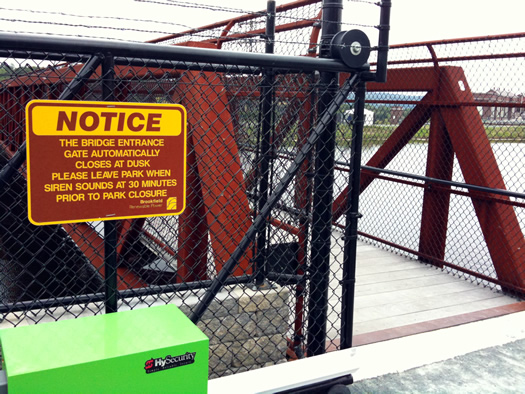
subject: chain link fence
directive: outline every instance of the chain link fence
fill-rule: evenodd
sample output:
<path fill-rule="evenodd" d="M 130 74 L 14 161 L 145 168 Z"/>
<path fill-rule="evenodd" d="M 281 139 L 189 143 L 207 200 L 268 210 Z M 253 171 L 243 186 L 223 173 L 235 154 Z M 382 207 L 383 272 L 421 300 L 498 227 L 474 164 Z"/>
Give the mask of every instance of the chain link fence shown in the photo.
<path fill-rule="evenodd" d="M 360 208 L 363 217 L 359 223 L 360 237 L 365 241 L 408 257 L 432 264 L 467 280 L 522 298 L 524 294 L 525 261 L 523 232 L 525 228 L 525 199 L 523 178 L 525 139 L 525 84 L 523 78 L 525 59 L 522 49 L 525 39 L 523 34 L 452 40 L 392 46 L 389 53 L 389 70 L 387 84 L 367 84 Z M 344 190 L 346 164 L 340 160 L 339 194 Z M 351 101 L 349 103 L 342 124 L 352 116 Z M 344 199 L 344 194 L 336 199 L 336 208 Z"/>
<path fill-rule="evenodd" d="M 1 164 L 0 218 L 1 248 L 0 304 L 3 326 L 16 326 L 170 303 L 178 305 L 210 338 L 210 377 L 215 377 L 324 352 L 328 346 L 339 346 L 341 335 L 341 315 L 343 248 L 336 245 L 343 232 L 331 226 L 336 132 L 340 132 L 341 106 L 358 87 L 363 71 L 374 77 L 366 68 L 339 81 L 337 74 L 350 69 L 341 62 L 330 58 L 330 37 L 324 41 L 324 54 L 317 58 L 319 32 L 323 23 L 335 33 L 338 23 L 320 19 L 321 1 L 306 1 L 278 8 L 276 13 L 255 14 L 232 23 L 158 41 L 162 45 L 107 43 L 55 38 L 1 36 L 3 58 L 0 94 Z M 188 131 L 186 163 L 186 208 L 182 215 L 38 226 L 28 222 L 27 173 L 25 165 L 26 105 L 33 99 L 151 103 L 180 103 L 186 108 Z M 60 183 L 87 192 L 113 191 L 114 183 L 70 179 L 49 180 L 50 193 L 62 193 Z M 144 182 L 138 172 L 131 181 Z M 222 50 L 202 51 L 214 47 Z"/>
<path fill-rule="evenodd" d="M 182 103 L 188 113 L 187 177 L 187 209 L 179 216 L 152 217 L 118 221 L 111 230 L 102 221 L 34 227 L 27 219 L 26 167 L 21 166 L 7 182 L 2 179 L 1 206 L 0 306 L 4 325 L 15 326 L 103 313 L 106 306 L 106 241 L 110 230 L 116 233 L 118 311 L 175 302 L 210 338 L 210 376 L 215 377 L 324 352 L 328 348 L 341 348 L 348 331 L 349 312 L 344 300 L 352 296 L 347 264 L 351 264 L 358 217 L 360 239 L 520 297 L 524 295 L 523 214 L 523 94 L 521 77 L 523 36 L 393 47 L 387 84 L 368 82 L 366 96 L 357 72 L 350 76 L 340 62 L 314 58 L 319 49 L 321 1 L 303 1 L 298 8 L 278 7 L 274 40 L 263 31 L 269 14 L 255 14 L 155 41 L 164 45 L 96 46 L 74 41 L 35 38 L 29 49 L 0 49 L 4 58 L 0 93 L 1 167 L 5 170 L 25 145 L 25 106 L 31 99 L 106 100 L 108 83 L 115 102 Z M 305 56 L 265 62 L 260 52 Z M 191 47 L 223 48 L 213 56 Z M 492 42 L 504 42 L 506 49 L 494 55 Z M 114 60 L 113 77 L 104 66 L 107 59 Z M 361 193 L 359 213 L 355 198 L 357 188 Z M 357 135 L 360 128 L 363 136 L 362 153 Z M 351 169 L 360 167 L 362 154 L 361 179 Z M 334 83 L 334 72 L 341 72 L 338 83 Z M 378 60 L 372 50 L 372 68 Z"/>

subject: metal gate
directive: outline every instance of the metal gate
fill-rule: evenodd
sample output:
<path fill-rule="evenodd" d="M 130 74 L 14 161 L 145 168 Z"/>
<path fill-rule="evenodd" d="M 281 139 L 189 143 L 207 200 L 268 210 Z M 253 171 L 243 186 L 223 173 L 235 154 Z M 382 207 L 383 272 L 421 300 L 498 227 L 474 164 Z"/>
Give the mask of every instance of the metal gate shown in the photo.
<path fill-rule="evenodd" d="M 378 47 L 372 48 L 360 31 L 339 34 L 342 0 L 323 3 L 321 27 L 316 20 L 306 18 L 298 28 L 313 28 L 312 38 L 322 32 L 319 56 L 315 58 L 315 45 L 308 44 L 309 56 L 275 55 L 274 50 L 275 33 L 286 30 L 277 15 L 291 10 L 269 1 L 269 10 L 255 22 L 264 21 L 264 31 L 247 31 L 242 39 L 262 38 L 265 54 L 217 50 L 229 37 L 213 42 L 184 42 L 178 45 L 137 44 L 0 34 L 0 51 L 6 72 L 0 88 L 1 167 L 0 180 L 1 271 L 0 288 L 3 323 L 13 326 L 114 311 L 175 302 L 210 338 L 210 368 L 213 377 L 304 356 L 324 353 L 328 346 L 351 347 L 353 298 L 358 211 L 359 168 L 364 118 L 365 83 L 385 80 L 390 1 L 382 0 Z M 36 227 L 28 222 L 25 161 L 25 106 L 32 99 L 166 103 L 181 103 L 188 113 L 187 194 L 186 210 L 179 217 L 152 217 L 129 220 L 76 223 Z M 336 141 L 335 134 L 343 127 L 352 129 L 345 142 L 350 148 L 348 186 L 349 202 L 345 208 L 346 224 L 343 231 L 331 228 Z M 352 93 L 354 115 L 350 123 L 340 122 L 342 106 Z M 303 1 L 301 5 L 321 12 L 320 1 Z M 373 71 L 367 62 L 370 50 L 378 57 Z M 336 294 L 337 304 L 329 303 L 330 293 Z"/>

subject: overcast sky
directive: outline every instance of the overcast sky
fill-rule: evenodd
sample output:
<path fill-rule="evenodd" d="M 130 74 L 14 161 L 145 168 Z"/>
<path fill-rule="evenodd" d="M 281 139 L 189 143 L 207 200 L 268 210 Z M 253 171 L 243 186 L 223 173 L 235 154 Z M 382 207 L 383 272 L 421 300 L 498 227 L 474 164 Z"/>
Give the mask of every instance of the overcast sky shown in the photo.
<path fill-rule="evenodd" d="M 194 27 L 240 15 L 239 12 L 222 12 L 200 8 L 196 4 L 205 4 L 245 10 L 259 11 L 266 8 L 266 0 L 195 0 L 191 1 L 161 0 L 91 0 L 87 1 L 55 0 L 51 1 L 35 0 L 0 1 L 1 31 L 39 32 L 104 37 L 142 41 L 161 36 L 166 32 L 184 30 L 178 24 Z M 525 1 L 521 0 L 482 1 L 478 0 L 393 0 L 391 26 L 391 44 L 400 43 L 519 32 L 524 30 Z M 367 0 L 361 1 L 344 0 L 345 13 L 344 15 L 345 29 L 355 28 L 352 23 L 371 25 L 378 24 L 379 8 Z M 123 20 L 73 17 L 65 14 L 118 17 L 123 18 L 152 20 L 150 23 Z M 87 26 L 107 26 L 112 29 L 98 30 Z M 288 3 L 293 0 L 278 0 L 277 5 Z M 146 30 L 152 33 L 133 31 L 134 30 Z M 15 12 L 8 8 L 24 10 Z M 190 7 L 180 7 L 181 3 Z"/>
<path fill-rule="evenodd" d="M 0 31 L 50 34 L 117 39 L 142 42 L 174 33 L 239 16 L 251 11 L 260 11 L 266 9 L 267 0 L 90 0 L 86 1 L 70 0 L 20 0 L 6 2 L 0 1 Z M 395 44 L 524 32 L 525 0 L 506 0 L 492 1 L 470 0 L 392 0 L 390 44 Z M 495 88 L 516 92 L 525 92 L 525 65 L 522 58 L 509 60 L 510 68 L 494 69 L 492 61 L 462 63 L 472 88 L 479 92 Z M 374 27 L 379 23 L 379 8 L 375 3 L 379 0 L 344 0 L 343 30 L 361 28 L 370 37 L 372 45 L 377 45 L 377 31 Z M 482 51 L 497 52 L 513 51 L 524 52 L 516 47 L 521 41 L 514 40 L 510 42 L 499 41 L 483 44 Z M 277 5 L 289 3 L 293 0 L 278 0 Z M 472 45 L 469 50 L 477 50 Z M 515 76 L 509 78 L 509 73 Z"/>

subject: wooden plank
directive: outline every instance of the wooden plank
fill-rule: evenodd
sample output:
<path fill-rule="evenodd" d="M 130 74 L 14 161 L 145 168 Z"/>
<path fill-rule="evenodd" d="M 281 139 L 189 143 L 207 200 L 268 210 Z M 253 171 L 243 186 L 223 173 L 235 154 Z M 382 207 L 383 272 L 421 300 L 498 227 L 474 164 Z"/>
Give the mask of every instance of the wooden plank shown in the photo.
<path fill-rule="evenodd" d="M 447 283 L 423 286 L 407 289 L 398 289 L 394 291 L 361 296 L 358 292 L 355 302 L 357 308 L 361 308 L 374 307 L 384 305 L 389 305 L 409 302 L 414 303 L 420 302 L 429 298 L 448 296 L 471 291 L 478 289 L 469 283 L 456 281 Z M 489 294 L 498 295 L 489 291 Z"/>
<path fill-rule="evenodd" d="M 395 327 L 354 336 L 353 341 L 353 346 L 358 346 L 413 335 L 420 334 L 426 332 L 447 328 L 502 316 L 513 313 L 525 311 L 525 302 L 518 302 L 509 304 L 458 315 L 449 316 L 442 318 L 401 326 Z"/>
<path fill-rule="evenodd" d="M 368 265 L 372 264 L 377 265 L 383 265 L 395 263 L 403 263 L 407 264 L 412 262 L 414 264 L 421 265 L 421 263 L 410 260 L 404 256 L 389 254 L 391 253 L 386 252 L 379 254 L 376 252 L 375 254 L 369 253 L 365 254 L 364 256 L 360 254 L 357 255 L 357 260 L 360 265 Z"/>
<path fill-rule="evenodd" d="M 417 288 L 448 283 L 457 283 L 459 279 L 450 275 L 446 275 L 438 274 L 438 275 L 410 278 L 398 280 L 374 283 L 362 284 L 358 281 L 356 288 L 356 296 L 359 297 L 373 294 L 382 295 L 387 298 L 388 294 L 382 294 L 385 293 L 390 293 L 399 290 Z"/>
<path fill-rule="evenodd" d="M 365 264 L 357 264 L 356 274 L 359 276 L 362 275 L 369 275 L 379 273 L 386 273 L 398 271 L 404 271 L 408 269 L 417 269 L 421 267 L 421 264 L 417 265 L 411 264 L 407 261 L 403 262 L 395 261 L 395 260 L 390 263 L 381 263 L 373 264 L 375 263 Z"/>
<path fill-rule="evenodd" d="M 357 278 L 357 284 L 366 284 L 375 283 L 386 282 L 408 278 L 414 278 L 430 276 L 443 275 L 441 271 L 424 266 L 419 267 L 412 267 L 408 269 L 400 271 L 387 272 L 365 275 L 359 275 Z"/>
<path fill-rule="evenodd" d="M 511 304 L 516 302 L 514 299 L 449 274 L 440 269 L 387 251 L 368 244 L 358 243 L 357 257 L 356 294 L 354 316 L 354 335 L 363 334 L 444 318 L 455 318 L 470 313 Z M 340 288 L 337 281 L 341 279 L 342 251 L 338 253 L 336 249 L 339 244 L 338 235 L 335 231 L 332 246 L 334 258 L 332 264 L 331 289 L 328 318 L 331 323 L 327 333 L 329 340 L 337 340 L 339 335 L 340 303 Z"/>
<path fill-rule="evenodd" d="M 356 313 L 356 321 L 354 325 L 354 334 L 357 335 L 395 327 L 399 327 L 405 325 L 424 322 L 447 317 L 460 315 L 478 311 L 485 309 L 508 305 L 516 301 L 509 297 L 500 296 L 500 297 L 483 300 L 462 305 L 455 305 L 440 309 L 423 311 L 397 316 L 384 317 L 384 318 L 371 321 L 361 321 Z"/>
<path fill-rule="evenodd" d="M 465 291 L 448 294 L 442 294 L 430 297 L 426 297 L 422 294 L 420 298 L 416 300 L 404 301 L 397 301 L 394 297 L 389 304 L 377 305 L 370 307 L 360 308 L 356 303 L 356 314 L 361 321 L 379 319 L 386 317 L 398 316 L 425 311 L 432 311 L 453 306 L 464 305 L 494 298 L 500 298 L 503 296 L 486 289 L 473 287 L 472 290 Z"/>

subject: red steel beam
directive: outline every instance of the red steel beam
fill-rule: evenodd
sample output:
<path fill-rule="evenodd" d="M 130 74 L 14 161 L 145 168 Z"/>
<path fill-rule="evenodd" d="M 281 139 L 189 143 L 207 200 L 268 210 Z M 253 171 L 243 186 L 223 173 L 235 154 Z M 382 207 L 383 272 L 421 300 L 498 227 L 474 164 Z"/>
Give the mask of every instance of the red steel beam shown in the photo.
<path fill-rule="evenodd" d="M 201 181 L 197 171 L 197 158 L 190 138 L 188 142 L 187 167 L 187 184 L 186 209 L 179 217 L 179 225 L 177 261 L 177 282 L 183 282 L 208 279 L 207 270 L 207 260 L 209 228 L 206 219 L 206 210 L 203 201 Z"/>
<path fill-rule="evenodd" d="M 475 107 L 449 107 L 440 109 L 466 183 L 505 190 L 505 185 L 479 113 Z M 525 287 L 525 239 L 513 208 L 509 205 L 489 203 L 481 200 L 472 199 L 475 210 L 486 242 L 499 279 L 518 287 Z M 443 99 L 453 102 L 462 101 L 473 101 L 473 95 L 469 87 L 462 68 L 458 67 L 442 67 Z"/>
<path fill-rule="evenodd" d="M 173 39 L 206 31 L 229 26 L 230 29 L 234 24 L 254 19 L 262 16 L 266 14 L 267 10 L 261 10 L 261 11 L 243 15 L 238 17 L 225 20 L 200 27 L 169 35 L 148 41 L 150 43 L 158 43 Z M 282 5 L 276 7 L 276 12 L 279 13 L 309 5 L 322 2 L 322 0 L 300 0 Z"/>
<path fill-rule="evenodd" d="M 367 91 L 378 91 L 382 92 L 399 91 L 419 91 L 428 92 L 438 87 L 439 81 L 439 73 L 437 73 L 434 67 L 415 67 L 413 68 L 390 68 L 387 72 L 387 82 L 383 83 L 371 82 L 367 83 Z M 349 74 L 341 73 L 340 78 L 341 83 L 346 80 Z"/>
<path fill-rule="evenodd" d="M 68 233 L 79 248 L 90 261 L 102 277 L 104 277 L 104 241 L 93 228 L 86 223 L 79 223 L 77 224 L 62 224 L 63 227 Z M 117 286 L 118 290 L 125 290 L 131 288 L 147 287 L 147 283 L 141 279 L 127 267 L 117 267 Z"/>
<path fill-rule="evenodd" d="M 195 151 L 196 165 L 202 188 L 202 200 L 206 208 L 206 218 L 211 238 L 211 244 L 214 252 L 216 268 L 219 271 L 235 249 L 251 224 L 249 201 L 246 194 L 238 150 L 234 137 L 233 122 L 228 109 L 225 88 L 218 73 L 189 71 L 181 77 L 179 93 L 188 114 L 188 134 Z M 247 251 L 234 272 L 236 276 L 251 273 L 251 252 Z"/>
<path fill-rule="evenodd" d="M 261 28 L 246 32 L 240 33 L 236 33 L 225 36 L 221 36 L 220 38 L 213 38 L 206 40 L 201 41 L 205 42 L 221 44 L 225 42 L 248 38 L 258 37 L 266 33 L 266 28 Z M 292 22 L 285 24 L 276 26 L 275 31 L 276 33 L 299 29 L 308 27 L 312 27 L 316 21 L 310 20 L 302 20 L 300 21 Z"/>
<path fill-rule="evenodd" d="M 497 35 L 478 36 L 462 38 L 437 40 L 418 42 L 414 43 L 398 44 L 391 45 L 389 49 L 396 49 L 416 47 L 420 46 L 437 45 L 447 45 L 461 43 L 492 41 L 512 39 L 525 38 L 525 33 L 523 32 L 521 33 L 516 33 Z"/>
<path fill-rule="evenodd" d="M 421 226 L 419 248 L 420 253 L 424 255 L 428 255 L 438 260 L 443 260 L 445 256 L 446 239 L 451 190 L 451 186 L 443 186 L 439 188 L 434 188 L 432 184 L 426 183 L 424 193 Z M 426 176 L 439 179 L 448 180 L 452 180 L 454 153 L 452 145 L 447 133 L 444 122 L 438 109 L 434 109 L 431 116 L 431 120 L 427 161 Z M 426 262 L 431 263 L 435 260 L 424 260 Z"/>
<path fill-rule="evenodd" d="M 519 52 L 517 53 L 504 53 L 485 55 L 454 56 L 448 57 L 441 57 L 433 59 L 427 58 L 404 60 L 393 60 L 388 62 L 389 66 L 398 65 L 421 64 L 432 62 L 442 63 L 447 62 L 457 62 L 462 61 L 483 60 L 505 59 L 516 58 L 521 58 L 525 57 L 525 52 Z"/>

